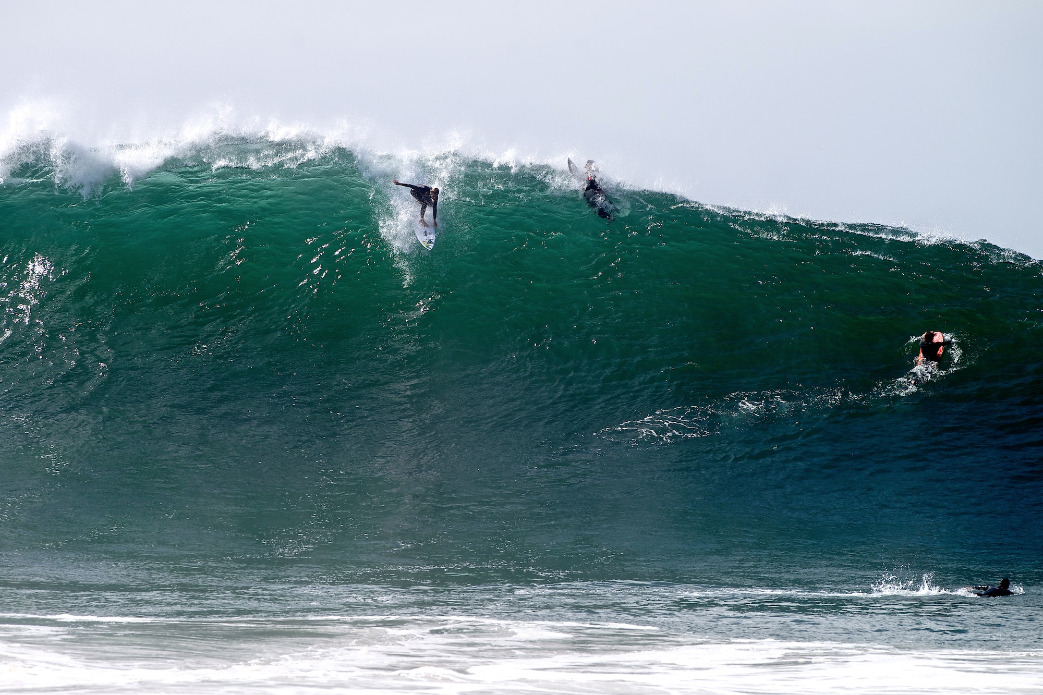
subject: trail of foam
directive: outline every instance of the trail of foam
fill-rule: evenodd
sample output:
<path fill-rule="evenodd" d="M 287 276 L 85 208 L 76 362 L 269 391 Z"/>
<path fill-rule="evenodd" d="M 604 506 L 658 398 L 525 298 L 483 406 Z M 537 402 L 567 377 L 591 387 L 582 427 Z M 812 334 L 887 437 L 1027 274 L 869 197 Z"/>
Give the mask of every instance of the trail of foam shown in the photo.
<path fill-rule="evenodd" d="M 747 426 L 751 423 L 794 418 L 810 410 L 829 409 L 853 396 L 839 387 L 834 389 L 806 392 L 787 390 L 775 390 L 760 392 L 739 392 L 730 394 L 715 402 L 704 405 L 684 406 L 661 410 L 638 420 L 629 421 L 599 431 L 595 435 L 614 441 L 665 444 L 691 439 L 713 436 L 725 425 Z"/>
<path fill-rule="evenodd" d="M 613 441 L 665 444 L 717 435 L 724 425 L 748 426 L 754 423 L 796 418 L 810 411 L 826 411 L 846 403 L 858 405 L 906 397 L 916 393 L 927 383 L 938 381 L 968 366 L 957 335 L 945 334 L 953 343 L 949 348 L 948 366 L 944 370 L 929 362 L 917 365 L 898 377 L 878 383 L 866 393 L 855 393 L 840 387 L 807 391 L 779 390 L 732 393 L 712 403 L 663 409 L 637 420 L 628 421 L 599 431 L 594 435 Z M 908 345 L 919 343 L 920 336 L 909 336 Z"/>
<path fill-rule="evenodd" d="M 392 622 L 323 623 L 320 629 L 280 637 L 278 623 L 244 630 L 189 629 L 177 624 L 133 633 L 133 649 L 128 649 L 125 629 L 87 632 L 27 630 L 0 635 L 0 669 L 3 692 L 75 691 L 88 688 L 102 692 L 130 689 L 160 693 L 223 692 L 256 689 L 279 693 L 326 691 L 405 693 L 523 692 L 750 693 L 834 692 L 842 686 L 848 692 L 941 693 L 1032 692 L 1040 687 L 1043 653 L 958 650 L 913 651 L 868 645 L 766 640 L 707 640 L 687 635 L 565 623 L 423 619 L 402 619 Z"/>
<path fill-rule="evenodd" d="M 885 605 L 894 605 L 890 598 L 978 598 L 963 587 L 947 588 L 936 584 L 934 572 L 913 573 L 900 568 L 882 573 L 878 579 L 865 587 L 830 588 L 739 586 L 709 586 L 631 581 L 586 582 L 458 587 L 432 593 L 377 585 L 338 585 L 298 588 L 285 595 L 286 587 L 279 587 L 279 601 L 262 592 L 245 604 L 238 593 L 226 597 L 217 591 L 213 601 L 196 601 L 184 606 L 177 590 L 169 596 L 162 591 L 151 592 L 143 603 L 136 592 L 126 596 L 110 592 L 106 605 L 114 609 L 108 613 L 70 612 L 0 612 L 0 624 L 29 623 L 38 625 L 89 624 L 206 624 L 235 625 L 282 624 L 287 626 L 303 622 L 439 621 L 496 625 L 515 621 L 504 618 L 500 608 L 508 608 L 508 614 L 526 613 L 526 624 L 538 625 L 643 630 L 661 629 L 647 622 L 663 615 L 674 616 L 678 601 L 699 600 L 721 605 L 782 598 L 815 604 L 822 599 L 840 599 L 856 602 L 850 605 L 867 606 L 883 600 Z M 591 604 L 607 610 L 607 618 L 618 610 L 636 622 L 621 622 L 616 618 L 593 620 L 561 618 L 562 611 L 585 617 Z M 1010 586 L 1015 595 L 1025 594 L 1025 588 L 1016 582 Z M 547 610 L 556 616 L 552 621 L 536 617 Z M 383 613 L 367 612 L 379 604 Z M 461 614 L 446 610 L 467 607 Z"/>
<path fill-rule="evenodd" d="M 51 260 L 39 254 L 34 254 L 22 270 L 15 270 L 12 276 L 7 273 L 0 274 L 0 303 L 4 308 L 5 317 L 0 326 L 5 329 L 8 319 L 17 324 L 29 326 L 35 308 L 39 305 L 45 294 L 44 281 L 54 282 L 56 271 Z M 0 266 L 5 266 L 9 258 L 5 256 Z"/>

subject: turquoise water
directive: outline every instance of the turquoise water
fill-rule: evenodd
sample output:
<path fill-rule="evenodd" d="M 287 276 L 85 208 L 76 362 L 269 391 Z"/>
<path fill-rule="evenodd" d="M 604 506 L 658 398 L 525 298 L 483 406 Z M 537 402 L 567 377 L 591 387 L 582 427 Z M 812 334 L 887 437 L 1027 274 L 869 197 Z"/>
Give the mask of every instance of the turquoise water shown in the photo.
<path fill-rule="evenodd" d="M 782 692 L 865 686 L 867 691 L 1029 691 L 1042 685 L 1043 549 L 1043 269 L 1037 261 L 984 242 L 969 244 L 876 225 L 841 225 L 722 209 L 605 180 L 621 212 L 609 223 L 588 208 L 561 165 L 496 163 L 455 153 L 402 157 L 263 138 L 224 138 L 180 149 L 137 176 L 93 153 L 38 143 L 8 155 L 0 197 L 0 664 L 13 690 L 139 687 L 172 692 L 257 687 L 289 692 L 335 687 L 460 691 Z M 412 229 L 417 207 L 391 178 L 440 185 L 440 237 L 431 252 L 421 249 Z M 913 368 L 917 335 L 941 329 L 955 342 L 937 368 Z M 1010 576 L 1018 595 L 982 602 L 958 589 Z"/>

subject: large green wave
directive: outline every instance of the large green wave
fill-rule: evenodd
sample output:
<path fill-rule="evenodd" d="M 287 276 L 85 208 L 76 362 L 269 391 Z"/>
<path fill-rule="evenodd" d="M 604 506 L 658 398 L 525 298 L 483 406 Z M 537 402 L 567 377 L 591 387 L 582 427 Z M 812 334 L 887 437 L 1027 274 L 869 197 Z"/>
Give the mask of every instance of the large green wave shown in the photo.
<path fill-rule="evenodd" d="M 878 574 L 880 562 L 953 566 L 1029 565 L 1040 542 L 1043 367 L 1040 264 L 1014 252 L 874 225 L 842 225 L 710 207 L 674 195 L 605 183 L 621 214 L 608 223 L 591 211 L 561 166 L 502 164 L 452 153 L 406 159 L 298 143 L 231 139 L 174 153 L 144 176 L 114 167 L 82 176 L 90 153 L 53 157 L 45 147 L 27 148 L 9 165 L 0 194 L 0 365 L 1 549 L 42 558 L 152 558 L 157 562 L 253 563 L 316 567 L 327 576 L 467 582 L 502 577 L 705 578 L 821 567 Z M 391 178 L 440 185 L 439 239 L 431 252 L 420 249 L 412 228 L 418 209 Z M 955 343 L 937 370 L 913 368 L 917 336 L 927 329 L 944 331 Z M 991 525 L 1024 529 L 1001 543 L 980 532 Z"/>

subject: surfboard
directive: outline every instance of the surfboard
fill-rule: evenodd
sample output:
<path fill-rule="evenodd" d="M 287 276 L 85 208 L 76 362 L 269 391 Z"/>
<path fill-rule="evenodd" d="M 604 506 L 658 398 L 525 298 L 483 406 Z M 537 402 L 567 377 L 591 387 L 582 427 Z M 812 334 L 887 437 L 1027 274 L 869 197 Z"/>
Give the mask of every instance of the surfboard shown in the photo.
<path fill-rule="evenodd" d="M 416 236 L 421 245 L 427 250 L 431 250 L 432 249 L 437 237 L 437 232 L 436 228 L 416 223 L 414 226 Z"/>
<path fill-rule="evenodd" d="M 572 161 L 570 158 L 567 160 L 568 164 L 568 168 L 573 177 L 575 178 L 578 183 L 585 184 L 586 182 L 586 176 L 583 171 L 578 168 Z"/>

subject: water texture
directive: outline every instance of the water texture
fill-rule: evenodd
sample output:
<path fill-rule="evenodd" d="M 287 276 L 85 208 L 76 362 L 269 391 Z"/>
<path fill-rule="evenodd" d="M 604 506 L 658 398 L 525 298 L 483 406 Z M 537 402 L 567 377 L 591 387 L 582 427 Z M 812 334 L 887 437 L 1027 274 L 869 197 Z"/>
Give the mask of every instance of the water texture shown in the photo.
<path fill-rule="evenodd" d="M 118 149 L 106 155 L 46 139 L 22 144 L 4 155 L 0 195 L 0 691 L 141 690 L 160 692 L 307 692 L 326 689 L 444 692 L 836 692 L 1031 692 L 1043 687 L 1043 305 L 1043 269 L 1036 260 L 983 242 L 969 244 L 876 225 L 841 225 L 709 207 L 669 194 L 603 181 L 621 212 L 609 223 L 589 209 L 562 164 L 495 161 L 454 152 L 389 156 L 302 138 L 222 136 L 154 154 Z M 419 209 L 391 178 L 441 186 L 440 236 L 432 251 L 421 249 L 412 226 Z M 913 367 L 919 333 L 942 330 L 955 342 L 937 367 Z M 1010 576 L 1018 594 L 989 602 L 960 589 Z"/>

